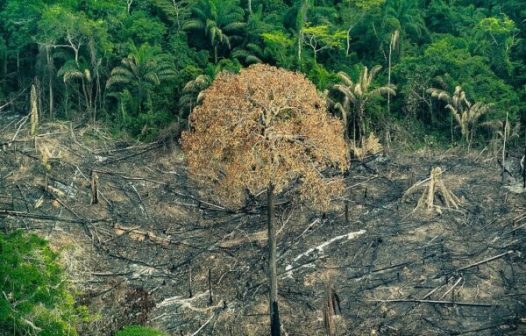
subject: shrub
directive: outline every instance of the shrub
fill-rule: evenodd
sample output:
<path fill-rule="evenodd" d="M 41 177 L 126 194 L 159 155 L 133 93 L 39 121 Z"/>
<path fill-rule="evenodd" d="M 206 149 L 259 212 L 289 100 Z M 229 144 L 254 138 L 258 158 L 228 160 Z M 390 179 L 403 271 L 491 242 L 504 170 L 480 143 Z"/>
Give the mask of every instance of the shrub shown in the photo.
<path fill-rule="evenodd" d="M 166 336 L 166 334 L 156 329 L 147 327 L 139 326 L 127 326 L 122 330 L 118 332 L 115 336 Z"/>
<path fill-rule="evenodd" d="M 74 307 L 74 300 L 67 281 L 65 281 L 62 267 L 58 264 L 58 254 L 51 250 L 46 241 L 35 235 L 18 232 L 7 234 L 0 233 L 0 331 L 7 335 L 34 335 L 47 336 L 78 335 L 74 327 L 79 310 Z"/>

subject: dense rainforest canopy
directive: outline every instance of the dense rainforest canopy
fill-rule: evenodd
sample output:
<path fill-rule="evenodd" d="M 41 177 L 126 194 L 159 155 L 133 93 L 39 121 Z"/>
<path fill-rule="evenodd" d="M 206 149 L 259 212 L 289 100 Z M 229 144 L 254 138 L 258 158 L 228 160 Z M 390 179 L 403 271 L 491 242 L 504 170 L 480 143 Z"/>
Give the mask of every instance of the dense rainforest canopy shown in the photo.
<path fill-rule="evenodd" d="M 35 83 L 41 119 L 61 119 L 108 124 L 118 134 L 126 133 L 141 139 L 152 138 L 161 129 L 174 122 L 184 126 L 190 111 L 199 102 L 198 95 L 223 70 L 235 72 L 250 64 L 262 62 L 305 73 L 330 100 L 333 113 L 351 117 L 354 123 L 347 136 L 365 135 L 371 131 L 395 137 L 408 128 L 422 140 L 451 142 L 487 140 L 494 137 L 507 115 L 512 125 L 525 120 L 526 74 L 526 7 L 522 0 L 214 0 L 0 0 L 0 104 L 25 115 L 29 110 L 29 87 Z M 467 119 L 465 126 L 458 122 L 454 119 Z"/>

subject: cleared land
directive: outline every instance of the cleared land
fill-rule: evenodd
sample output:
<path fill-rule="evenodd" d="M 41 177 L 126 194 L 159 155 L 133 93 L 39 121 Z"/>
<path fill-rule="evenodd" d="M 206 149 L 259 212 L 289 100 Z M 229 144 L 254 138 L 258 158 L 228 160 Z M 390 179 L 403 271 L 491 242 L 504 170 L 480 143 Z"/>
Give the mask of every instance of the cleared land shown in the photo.
<path fill-rule="evenodd" d="M 5 116 L 0 123 L 0 229 L 5 230 L 23 229 L 38 232 L 63 251 L 65 265 L 71 278 L 85 294 L 80 300 L 101 315 L 100 319 L 85 326 L 82 335 L 108 335 L 125 324 L 148 323 L 176 335 L 190 335 L 195 332 L 211 335 L 267 335 L 266 232 L 263 200 L 254 198 L 242 209 L 227 209 L 187 178 L 183 158 L 176 145 L 117 142 L 100 130 L 79 129 L 60 123 L 44 125 L 35 140 L 28 135 L 28 125 L 19 126 L 20 116 Z M 312 212 L 285 195 L 279 200 L 279 221 L 278 268 L 281 273 L 279 281 L 284 330 L 290 335 L 321 335 L 325 333 L 324 312 L 329 296 L 336 315 L 332 317 L 337 335 L 484 335 L 526 335 L 526 193 L 516 193 L 502 186 L 498 163 L 485 152 L 429 151 L 406 153 L 393 151 L 390 155 L 354 162 L 348 179 L 350 223 L 346 225 L 342 200 L 334 200 L 334 210 L 324 214 Z M 460 209 L 440 209 L 431 213 L 419 209 L 413 212 L 420 196 L 417 192 L 402 202 L 403 193 L 416 182 L 426 179 L 433 167 L 441 167 L 444 184 L 460 201 Z M 509 168 L 512 175 L 519 176 L 518 160 L 511 155 Z M 92 176 L 98 183 L 98 204 L 92 204 Z M 442 204 L 439 195 L 434 204 Z"/>

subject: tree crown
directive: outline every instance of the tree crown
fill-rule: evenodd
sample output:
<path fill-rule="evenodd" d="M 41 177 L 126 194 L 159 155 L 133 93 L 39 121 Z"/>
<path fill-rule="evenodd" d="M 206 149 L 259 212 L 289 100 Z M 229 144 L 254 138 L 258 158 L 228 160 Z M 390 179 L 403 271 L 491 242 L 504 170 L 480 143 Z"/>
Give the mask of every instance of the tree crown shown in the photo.
<path fill-rule="evenodd" d="M 346 147 L 343 137 L 343 128 L 341 122 L 328 114 L 325 101 L 319 96 L 314 85 L 304 75 L 261 64 L 257 64 L 243 70 L 238 74 L 222 73 L 203 94 L 202 104 L 194 109 L 190 117 L 191 130 L 182 134 L 182 146 L 186 154 L 191 176 L 211 186 L 230 203 L 238 205 L 243 202 L 246 189 L 252 194 L 257 194 L 272 185 L 277 194 L 292 183 L 298 182 L 300 196 L 320 208 L 326 207 L 332 194 L 341 190 L 341 179 L 326 179 L 321 172 L 329 167 L 335 167 L 343 171 L 347 166 Z"/>

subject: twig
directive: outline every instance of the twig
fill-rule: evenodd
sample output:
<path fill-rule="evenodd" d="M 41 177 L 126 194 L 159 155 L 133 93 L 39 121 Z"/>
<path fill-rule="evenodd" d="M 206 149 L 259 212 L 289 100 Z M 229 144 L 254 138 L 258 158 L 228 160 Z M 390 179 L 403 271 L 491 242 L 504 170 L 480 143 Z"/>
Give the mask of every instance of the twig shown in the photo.
<path fill-rule="evenodd" d="M 1 111 L 6 107 L 10 105 L 14 102 L 21 96 L 29 89 L 29 86 L 28 86 L 16 95 L 16 96 L 6 103 L 4 105 L 0 106 L 0 111 Z"/>
<path fill-rule="evenodd" d="M 27 121 L 29 116 L 26 116 L 22 118 L 18 123 L 20 123 L 20 124 L 17 129 L 13 137 L 9 143 L 7 144 L 13 143 L 16 139 L 17 136 L 21 129 L 25 124 Z"/>
<path fill-rule="evenodd" d="M 103 165 L 113 164 L 114 163 L 124 160 L 141 155 L 149 151 L 153 150 L 162 146 L 163 145 L 159 143 L 155 143 L 155 145 L 153 145 L 139 152 L 128 155 L 118 158 L 108 160 L 103 163 Z"/>
<path fill-rule="evenodd" d="M 93 169 L 93 172 L 101 174 L 112 175 L 114 175 L 122 178 L 123 179 L 128 180 L 145 181 L 154 183 L 159 184 L 167 184 L 167 183 L 150 179 L 149 178 L 141 177 L 132 177 L 123 175 L 121 175 L 125 173 L 103 170 Z"/>
<path fill-rule="evenodd" d="M 142 145 L 136 145 L 128 146 L 123 148 L 119 148 L 111 150 L 101 150 L 94 152 L 94 154 L 99 155 L 103 154 L 107 154 L 124 151 L 138 148 L 144 146 L 144 145 L 141 144 Z M 145 144 L 145 148 L 150 146 L 158 143 L 157 141 L 156 142 L 152 142 L 147 144 Z"/>
<path fill-rule="evenodd" d="M 423 298 L 423 300 L 427 299 L 428 298 L 435 292 L 445 286 L 443 285 L 442 285 L 435 287 L 435 288 L 426 294 Z"/>
<path fill-rule="evenodd" d="M 451 288 L 449 289 L 439 298 L 440 300 L 447 296 L 447 294 L 449 294 L 460 282 L 460 281 L 464 278 L 460 277 L 459 278 Z"/>
<path fill-rule="evenodd" d="M 190 336 L 194 336 L 198 334 L 212 319 L 215 315 L 215 313 L 213 313 L 207 321 L 195 332 Z"/>

